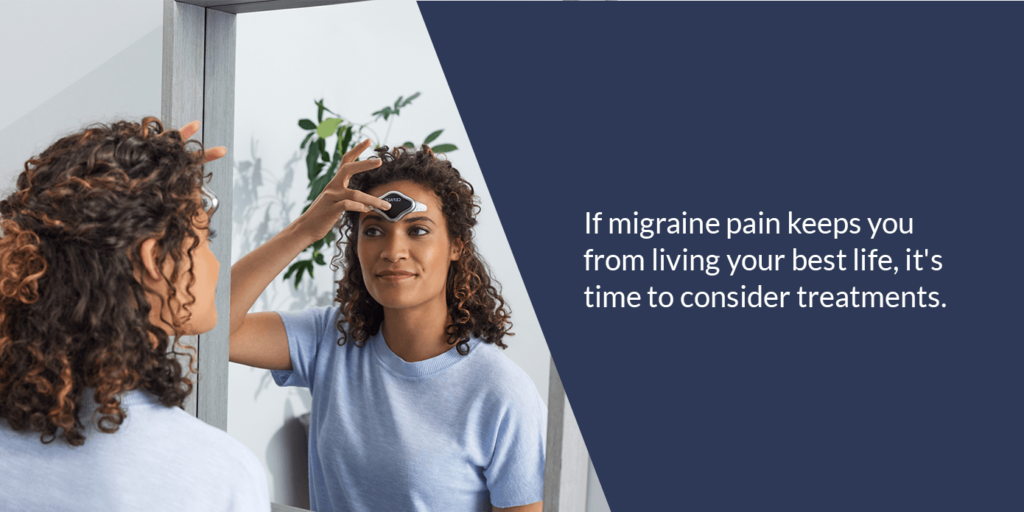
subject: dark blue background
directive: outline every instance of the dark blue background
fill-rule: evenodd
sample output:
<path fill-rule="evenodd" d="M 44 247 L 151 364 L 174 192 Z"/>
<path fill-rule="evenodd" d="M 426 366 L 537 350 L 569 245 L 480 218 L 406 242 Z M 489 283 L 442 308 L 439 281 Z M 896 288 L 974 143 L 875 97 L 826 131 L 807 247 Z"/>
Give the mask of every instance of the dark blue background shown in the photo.
<path fill-rule="evenodd" d="M 729 511 L 1024 510 L 1024 378 L 1020 286 L 1020 200 L 1024 144 L 1024 4 L 474 3 L 422 3 L 420 7 L 612 509 Z M 711 277 L 698 273 L 584 273 L 582 252 L 651 254 L 652 247 L 716 254 L 759 253 L 825 253 L 875 247 L 901 261 L 907 247 L 942 254 L 943 271 L 884 273 L 820 272 L 743 273 Z M 787 309 L 586 309 L 581 291 L 595 285 L 618 290 L 738 290 L 741 285 L 780 290 L 938 290 L 946 308 L 926 309 Z M 622 216 L 756 217 L 759 210 L 772 217 L 860 217 L 912 218 L 913 236 L 741 236 L 596 237 L 584 235 L 586 211 Z"/>

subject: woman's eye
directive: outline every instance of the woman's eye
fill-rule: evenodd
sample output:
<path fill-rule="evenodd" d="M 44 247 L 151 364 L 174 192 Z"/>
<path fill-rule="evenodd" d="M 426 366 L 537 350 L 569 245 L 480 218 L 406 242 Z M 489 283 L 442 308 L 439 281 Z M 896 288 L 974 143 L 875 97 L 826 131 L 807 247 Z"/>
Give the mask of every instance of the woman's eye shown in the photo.
<path fill-rule="evenodd" d="M 371 227 L 364 230 L 364 235 L 368 237 L 374 237 L 379 236 L 383 233 L 382 232 L 379 228 L 373 227 Z"/>
<path fill-rule="evenodd" d="M 409 234 L 415 236 L 421 236 L 426 235 L 430 233 L 428 229 L 421 227 L 417 226 L 410 229 Z"/>

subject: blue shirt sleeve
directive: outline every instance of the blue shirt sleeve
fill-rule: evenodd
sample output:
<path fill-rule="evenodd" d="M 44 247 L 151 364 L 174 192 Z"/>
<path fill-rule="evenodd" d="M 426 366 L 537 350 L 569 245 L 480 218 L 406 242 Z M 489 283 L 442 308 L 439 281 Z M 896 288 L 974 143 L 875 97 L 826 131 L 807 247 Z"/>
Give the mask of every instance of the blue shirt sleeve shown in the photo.
<path fill-rule="evenodd" d="M 282 370 L 271 372 L 274 381 L 280 386 L 294 386 L 311 388 L 314 382 L 317 358 L 321 345 L 329 339 L 333 341 L 337 337 L 332 337 L 331 333 L 337 333 L 335 322 L 337 307 L 328 306 L 317 308 L 311 308 L 296 312 L 278 312 L 284 324 L 288 340 L 289 351 L 292 367 L 292 371 Z"/>
<path fill-rule="evenodd" d="M 531 383 L 527 382 L 528 386 L 517 402 L 507 407 L 498 425 L 495 449 L 491 463 L 484 471 L 492 505 L 501 508 L 519 506 L 542 501 L 543 495 L 546 439 L 547 412 L 543 402 Z"/>

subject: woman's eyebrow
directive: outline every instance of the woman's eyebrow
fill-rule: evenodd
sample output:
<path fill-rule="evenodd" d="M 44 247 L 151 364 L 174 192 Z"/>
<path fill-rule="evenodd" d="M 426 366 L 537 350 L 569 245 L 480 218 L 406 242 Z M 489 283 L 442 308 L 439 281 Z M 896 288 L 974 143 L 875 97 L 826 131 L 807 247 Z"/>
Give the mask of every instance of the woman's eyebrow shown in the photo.
<path fill-rule="evenodd" d="M 369 220 L 374 220 L 383 221 L 383 218 L 379 215 L 374 213 L 370 213 L 360 221 L 360 225 L 365 222 Z"/>
<path fill-rule="evenodd" d="M 419 221 L 427 221 L 436 226 L 436 224 L 433 220 L 428 217 L 424 216 L 419 216 L 415 217 L 406 217 L 404 220 L 405 223 L 411 223 Z"/>

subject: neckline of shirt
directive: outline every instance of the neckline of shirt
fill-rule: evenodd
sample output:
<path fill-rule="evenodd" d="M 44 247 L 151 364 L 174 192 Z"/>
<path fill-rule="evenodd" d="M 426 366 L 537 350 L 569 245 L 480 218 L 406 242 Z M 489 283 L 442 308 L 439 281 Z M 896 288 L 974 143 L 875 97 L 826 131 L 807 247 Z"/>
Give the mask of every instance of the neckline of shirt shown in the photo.
<path fill-rule="evenodd" d="M 128 407 L 160 404 L 159 399 L 155 395 L 148 391 L 140 389 L 136 389 L 120 393 L 119 398 L 119 404 L 127 411 Z M 99 407 L 93 397 L 94 390 L 90 388 L 83 389 L 81 404 L 81 418 L 91 417 Z"/>
<path fill-rule="evenodd" d="M 159 399 L 153 394 L 145 390 L 136 389 L 128 391 L 122 393 L 120 401 L 122 406 L 126 406 L 148 404 L 155 404 L 159 403 Z"/>
<path fill-rule="evenodd" d="M 441 354 L 432 358 L 416 362 L 407 362 L 393 352 L 384 339 L 380 331 L 369 340 L 375 353 L 382 365 L 394 372 L 405 377 L 414 378 L 425 378 L 446 369 L 470 356 L 480 340 L 472 336 L 468 342 L 470 353 L 465 356 L 459 354 L 456 346 Z"/>

